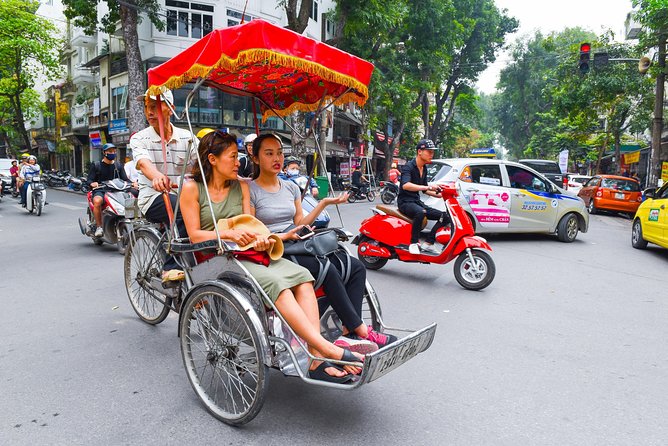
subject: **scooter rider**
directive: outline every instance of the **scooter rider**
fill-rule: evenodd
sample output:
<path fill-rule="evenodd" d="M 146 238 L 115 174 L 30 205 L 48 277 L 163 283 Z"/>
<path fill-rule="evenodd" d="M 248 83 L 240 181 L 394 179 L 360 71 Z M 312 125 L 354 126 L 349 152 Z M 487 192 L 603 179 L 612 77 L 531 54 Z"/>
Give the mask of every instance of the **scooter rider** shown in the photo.
<path fill-rule="evenodd" d="M 118 178 L 126 182 L 130 182 L 123 167 L 116 160 L 116 148 L 114 144 L 108 143 L 102 147 L 103 156 L 101 161 L 96 163 L 92 163 L 87 179 L 87 182 L 92 189 L 93 216 L 94 215 L 96 226 L 94 237 L 102 237 L 104 233 L 102 226 L 102 206 L 104 202 L 105 190 L 99 187 L 102 182 Z M 136 183 L 133 183 L 133 187 L 136 187 Z"/>
<path fill-rule="evenodd" d="M 23 207 L 26 207 L 26 202 L 27 190 L 29 183 L 33 176 L 39 175 L 41 170 L 36 157 L 31 154 L 27 159 L 27 163 L 22 166 L 20 170 L 19 177 L 23 182 L 20 191 L 21 200 L 20 203 Z"/>
<path fill-rule="evenodd" d="M 435 147 L 433 141 L 426 139 L 421 139 L 416 146 L 417 155 L 415 159 L 409 161 L 402 167 L 400 186 L 398 197 L 398 210 L 412 219 L 411 241 L 409 247 L 409 252 L 415 255 L 420 254 L 421 250 L 431 254 L 439 254 L 433 247 L 436 233 L 440 228 L 450 223 L 450 219 L 447 213 L 427 206 L 420 199 L 419 192 L 424 192 L 428 195 L 438 197 L 438 187 L 428 185 L 426 165 L 432 163 Z M 424 243 L 419 245 L 419 238 L 422 227 L 422 222 L 425 217 L 429 220 L 438 220 Z"/>
<path fill-rule="evenodd" d="M 238 172 L 238 175 L 245 178 L 251 178 L 253 171 L 253 164 L 250 157 L 252 156 L 252 146 L 253 142 L 257 137 L 256 133 L 251 133 L 245 137 L 244 144 L 245 154 L 243 149 L 239 151 L 238 157 L 240 164 Z"/>
<path fill-rule="evenodd" d="M 302 176 L 300 171 L 301 161 L 298 157 L 289 157 L 285 160 L 283 172 L 278 173 L 279 178 L 292 181 L 296 183 L 296 179 Z M 311 177 L 309 185 L 311 194 L 314 198 L 318 198 L 318 186 L 316 181 Z"/>

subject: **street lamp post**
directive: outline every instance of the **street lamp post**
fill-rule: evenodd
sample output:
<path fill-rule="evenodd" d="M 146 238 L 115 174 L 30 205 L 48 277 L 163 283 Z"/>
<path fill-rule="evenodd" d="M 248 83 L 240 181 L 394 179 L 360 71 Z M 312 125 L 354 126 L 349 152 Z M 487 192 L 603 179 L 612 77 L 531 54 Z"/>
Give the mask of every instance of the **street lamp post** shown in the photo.
<path fill-rule="evenodd" d="M 661 137 L 663 126 L 663 105 L 665 81 L 666 55 L 666 34 L 661 34 L 659 38 L 658 49 L 658 72 L 656 82 L 656 90 L 654 112 L 650 161 L 649 177 L 646 186 L 656 186 L 658 182 L 660 169 Z"/>

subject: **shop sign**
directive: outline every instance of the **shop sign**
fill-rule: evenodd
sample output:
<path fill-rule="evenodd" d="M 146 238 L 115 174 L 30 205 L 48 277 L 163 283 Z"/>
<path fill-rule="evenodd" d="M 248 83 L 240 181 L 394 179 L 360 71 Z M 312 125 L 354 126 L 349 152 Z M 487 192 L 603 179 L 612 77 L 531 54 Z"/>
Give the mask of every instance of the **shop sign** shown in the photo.
<path fill-rule="evenodd" d="M 668 162 L 662 162 L 661 177 L 661 178 L 664 182 L 668 181 Z"/>
<path fill-rule="evenodd" d="M 348 162 L 343 162 L 339 164 L 340 171 L 340 175 L 347 176 L 351 175 L 350 174 L 350 166 Z"/>
<path fill-rule="evenodd" d="M 127 126 L 127 119 L 114 119 L 116 120 L 111 120 L 109 124 L 109 134 L 114 134 L 125 133 L 129 132 L 129 130 Z"/>
<path fill-rule="evenodd" d="M 103 136 L 100 131 L 89 131 L 89 133 L 90 147 L 94 149 L 102 147 L 104 144 L 103 140 Z"/>
<path fill-rule="evenodd" d="M 631 164 L 638 163 L 640 159 L 640 151 L 635 152 L 623 154 L 623 159 L 625 164 Z"/>

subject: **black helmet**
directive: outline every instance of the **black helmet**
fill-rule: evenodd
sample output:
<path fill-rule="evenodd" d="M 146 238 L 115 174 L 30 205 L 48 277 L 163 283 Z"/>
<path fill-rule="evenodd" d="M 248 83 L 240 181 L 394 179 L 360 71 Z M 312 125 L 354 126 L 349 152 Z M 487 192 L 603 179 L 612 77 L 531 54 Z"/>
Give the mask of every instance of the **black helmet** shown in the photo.
<path fill-rule="evenodd" d="M 291 157 L 286 158 L 284 162 L 284 167 L 286 167 L 290 164 L 292 163 L 296 163 L 299 165 L 301 165 L 301 159 L 298 158 L 294 156 L 289 156 Z"/>
<path fill-rule="evenodd" d="M 437 148 L 436 147 L 432 140 L 428 139 L 422 139 L 417 143 L 416 150 L 424 150 L 422 149 L 434 150 Z"/>

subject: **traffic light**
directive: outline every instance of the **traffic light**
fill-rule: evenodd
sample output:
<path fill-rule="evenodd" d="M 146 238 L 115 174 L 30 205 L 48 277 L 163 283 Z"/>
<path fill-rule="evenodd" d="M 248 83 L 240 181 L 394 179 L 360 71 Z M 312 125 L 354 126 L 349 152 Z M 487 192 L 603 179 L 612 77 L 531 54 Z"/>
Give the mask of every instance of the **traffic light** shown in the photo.
<path fill-rule="evenodd" d="M 591 43 L 582 43 L 580 46 L 580 53 L 578 66 L 581 73 L 584 74 L 588 73 L 590 68 L 591 48 Z"/>

